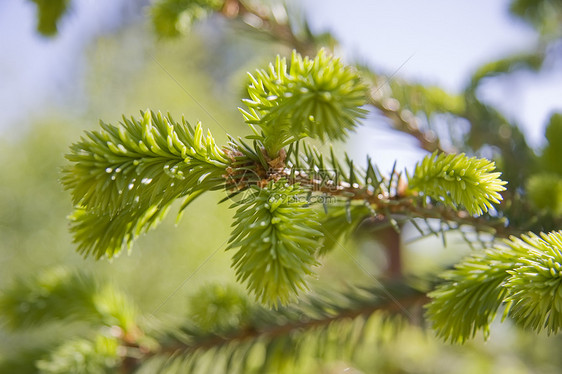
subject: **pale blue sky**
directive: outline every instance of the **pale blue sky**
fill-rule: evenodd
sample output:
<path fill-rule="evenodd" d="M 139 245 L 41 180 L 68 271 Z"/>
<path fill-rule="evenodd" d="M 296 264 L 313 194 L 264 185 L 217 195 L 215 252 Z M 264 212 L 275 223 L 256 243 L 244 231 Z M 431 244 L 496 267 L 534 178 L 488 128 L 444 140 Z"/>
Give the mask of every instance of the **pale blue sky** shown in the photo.
<path fill-rule="evenodd" d="M 87 46 L 97 36 L 110 31 L 121 24 L 121 15 L 132 12 L 131 4 L 142 0 L 74 0 L 70 16 L 63 19 L 62 32 L 54 39 L 40 37 L 35 31 L 36 6 L 30 1 L 14 0 L 0 0 L 0 85 L 0 109 L 1 113 L 0 128 L 19 126 L 33 117 L 38 117 L 44 110 L 71 102 L 83 93 L 82 72 L 87 62 L 85 54 Z"/>
<path fill-rule="evenodd" d="M 400 70 L 400 74 L 431 83 L 436 83 L 448 89 L 459 90 L 463 87 L 471 71 L 483 63 L 532 46 L 536 38 L 532 30 L 521 22 L 514 22 L 507 12 L 509 0 L 479 0 L 465 1 L 433 0 L 427 1 L 405 0 L 382 1 L 352 0 L 344 2 L 333 0 L 307 0 L 305 3 L 314 28 L 332 30 L 339 38 L 351 56 L 361 55 L 376 65 L 392 72 L 405 62 L 411 55 L 412 57 Z"/>
<path fill-rule="evenodd" d="M 369 62 L 374 67 L 392 74 L 399 68 L 398 75 L 425 83 L 436 84 L 454 92 L 459 92 L 467 83 L 472 72 L 483 63 L 528 49 L 536 40 L 536 35 L 531 28 L 508 13 L 509 0 L 483 0 L 461 1 L 437 0 L 426 1 L 406 0 L 381 1 L 351 0 L 344 2 L 336 0 L 306 0 L 305 6 L 314 30 L 331 30 L 342 43 L 344 55 L 351 59 Z M 562 110 L 562 66 L 560 56 L 557 66 L 549 68 L 539 74 L 523 73 L 507 79 L 495 79 L 485 85 L 482 94 L 488 102 L 498 106 L 508 118 L 520 124 L 532 145 L 537 146 L 544 144 L 544 126 L 553 110 Z M 412 166 L 423 154 L 403 145 L 413 143 L 406 137 L 400 137 L 400 141 L 390 134 L 363 127 L 352 139 L 358 144 L 357 156 L 366 150 L 386 168 L 391 168 L 392 158 L 398 158 L 401 166 Z"/>
<path fill-rule="evenodd" d="M 460 91 L 473 70 L 483 63 L 510 53 L 524 50 L 534 42 L 535 36 L 529 27 L 511 18 L 507 12 L 508 0 L 489 1 L 485 0 L 459 1 L 435 0 L 422 2 L 414 0 L 376 1 L 362 0 L 307 0 L 302 2 L 314 30 L 331 30 L 342 43 L 342 52 L 350 59 L 364 61 L 379 69 L 392 73 L 402 65 L 398 74 L 407 78 L 440 85 L 452 91 Z M 0 5 L 0 47 L 3 52 L 0 58 L 0 109 L 3 113 L 1 127 L 23 122 L 46 107 L 69 101 L 81 91 L 81 72 L 85 63 L 85 47 L 97 35 L 119 24 L 120 14 L 128 11 L 134 0 L 75 0 L 72 15 L 66 19 L 60 36 L 53 40 L 44 39 L 34 33 L 34 7 L 30 2 L 18 0 L 1 0 Z M 553 109 L 562 110 L 562 72 L 551 70 L 539 75 L 520 74 L 517 80 L 498 80 L 486 85 L 485 98 L 501 107 L 507 116 L 522 124 L 533 145 L 542 145 L 545 120 Z M 367 146 L 374 135 L 367 130 L 353 137 Z M 379 140 L 390 135 L 376 134 Z M 411 157 L 418 158 L 417 152 Z"/>

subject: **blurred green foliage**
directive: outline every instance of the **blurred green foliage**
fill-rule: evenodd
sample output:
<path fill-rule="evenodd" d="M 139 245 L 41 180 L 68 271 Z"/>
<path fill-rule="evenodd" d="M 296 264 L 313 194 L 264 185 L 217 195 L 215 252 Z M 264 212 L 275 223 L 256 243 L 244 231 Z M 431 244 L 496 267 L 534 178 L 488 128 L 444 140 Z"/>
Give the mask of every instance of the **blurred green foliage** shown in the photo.
<path fill-rule="evenodd" d="M 95 274 L 96 279 L 112 281 L 137 304 L 144 313 L 154 312 L 158 317 L 184 314 L 187 307 L 187 296 L 209 279 L 228 283 L 235 279 L 230 267 L 230 256 L 220 250 L 199 270 L 185 287 L 179 287 L 216 249 L 227 246 L 229 218 L 226 205 L 217 205 L 213 194 L 196 202 L 190 208 L 201 217 L 196 220 L 186 219 L 176 227 L 173 216 L 164 221 L 155 235 L 139 239 L 136 252 L 116 259 L 112 263 L 87 261 L 77 254 L 68 231 L 67 216 L 71 213 L 72 205 L 60 184 L 60 172 L 69 144 L 77 139 L 84 128 L 90 128 L 102 117 L 119 119 L 124 108 L 134 114 L 140 106 L 164 108 L 179 117 L 185 112 L 193 122 L 201 119 L 210 127 L 215 127 L 219 139 L 226 140 L 226 135 L 220 126 L 232 129 L 244 125 L 234 103 L 230 112 L 220 103 L 215 103 L 214 78 L 200 73 L 209 57 L 199 51 L 200 39 L 194 38 L 156 48 L 148 35 L 139 32 L 140 25 L 134 25 L 116 35 L 99 38 L 90 48 L 88 60 L 92 61 L 86 71 L 89 103 L 87 111 L 80 114 L 58 113 L 43 117 L 26 127 L 13 124 L 0 139 L 0 239 L 0 283 L 2 290 L 15 285 L 14 277 L 23 280 L 30 279 L 41 270 L 61 265 Z M 36 350 L 25 353 L 29 358 L 41 356 L 62 342 L 84 335 L 84 326 L 74 323 L 64 325 L 35 327 L 19 334 L 6 332 L 4 323 L 0 331 L 0 361 L 6 361 L 0 372 L 26 373 L 24 366 L 34 365 L 30 359 L 18 359 L 22 348 Z M 193 92 L 193 99 L 157 64 L 145 55 L 148 48 L 185 89 Z M 126 50 L 139 54 L 135 67 L 118 56 Z"/>
<path fill-rule="evenodd" d="M 546 128 L 545 135 L 547 142 L 546 146 L 542 150 L 540 157 L 540 163 L 535 174 L 530 177 L 527 182 L 526 188 L 530 202 L 543 212 L 554 217 L 562 217 L 562 118 L 562 114 L 556 113 L 551 116 Z"/>
<path fill-rule="evenodd" d="M 550 212 L 557 216 L 562 216 L 562 177 L 556 174 L 548 173 L 540 173 L 532 176 L 528 179 L 526 187 L 530 201 L 539 209 Z"/>
<path fill-rule="evenodd" d="M 224 3 L 224 0 L 159 0 L 151 8 L 152 21 L 157 34 L 164 37 L 177 37 L 187 32 L 197 20 L 200 20 L 206 17 L 214 11 L 220 10 Z"/>
<path fill-rule="evenodd" d="M 97 335 L 93 341 L 84 339 L 69 340 L 60 346 L 48 357 L 38 360 L 36 366 L 41 374 L 69 373 L 82 374 L 109 374 L 116 370 L 119 363 L 117 352 L 119 344 L 117 339 L 101 335 Z"/>
<path fill-rule="evenodd" d="M 562 114 L 557 113 L 552 115 L 546 129 L 545 135 L 548 143 L 544 150 L 542 155 L 541 164 L 546 171 L 555 173 L 562 177 Z"/>
<path fill-rule="evenodd" d="M 58 25 L 63 15 L 68 12 L 71 0 L 27 0 L 36 4 L 37 8 L 37 31 L 42 35 L 51 37 L 56 35 L 58 31 Z"/>
<path fill-rule="evenodd" d="M 558 0 L 515 0 L 511 3 L 510 8 L 511 12 L 530 24 L 535 28 L 543 35 L 549 37 L 558 37 L 562 36 L 562 1 Z"/>

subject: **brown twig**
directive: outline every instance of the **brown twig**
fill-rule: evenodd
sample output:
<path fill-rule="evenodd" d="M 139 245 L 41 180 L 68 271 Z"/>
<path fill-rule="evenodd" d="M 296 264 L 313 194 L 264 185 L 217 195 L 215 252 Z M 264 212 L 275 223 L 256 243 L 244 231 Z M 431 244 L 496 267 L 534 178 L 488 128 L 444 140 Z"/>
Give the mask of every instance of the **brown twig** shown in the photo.
<path fill-rule="evenodd" d="M 391 196 L 385 193 L 375 193 L 370 189 L 359 186 L 352 186 L 346 183 L 341 183 L 336 186 L 328 186 L 321 181 L 305 177 L 295 178 L 292 181 L 287 173 L 286 177 L 292 183 L 298 183 L 306 189 L 332 196 L 341 196 L 348 199 L 364 201 L 370 204 L 373 209 L 378 215 L 381 221 L 390 217 L 386 215 L 402 216 L 410 218 L 433 219 L 438 219 L 449 222 L 453 222 L 460 226 L 464 225 L 471 226 L 477 231 L 491 233 L 498 237 L 506 238 L 512 235 L 521 235 L 521 231 L 505 225 L 505 219 L 483 216 L 474 216 L 463 210 L 458 210 L 442 205 L 436 205 L 423 201 L 420 197 L 413 195 L 403 195 L 403 191 Z"/>
<path fill-rule="evenodd" d="M 266 34 L 273 39 L 296 50 L 301 54 L 309 56 L 316 53 L 317 46 L 313 39 L 300 37 L 296 35 L 288 21 L 281 21 L 271 16 L 266 7 L 257 5 L 252 7 L 239 0 L 226 0 L 221 13 L 226 17 L 232 19 L 239 19 L 251 27 Z"/>
<path fill-rule="evenodd" d="M 408 134 L 416 138 L 421 148 L 430 152 L 439 151 L 449 153 L 453 153 L 454 149 L 444 149 L 440 143 L 439 139 L 433 131 L 422 131 L 419 127 L 419 120 L 408 110 L 401 110 L 400 104 L 396 99 L 379 97 L 375 93 L 372 89 L 367 96 L 368 103 L 378 110 L 384 116 L 389 119 L 394 129 Z"/>

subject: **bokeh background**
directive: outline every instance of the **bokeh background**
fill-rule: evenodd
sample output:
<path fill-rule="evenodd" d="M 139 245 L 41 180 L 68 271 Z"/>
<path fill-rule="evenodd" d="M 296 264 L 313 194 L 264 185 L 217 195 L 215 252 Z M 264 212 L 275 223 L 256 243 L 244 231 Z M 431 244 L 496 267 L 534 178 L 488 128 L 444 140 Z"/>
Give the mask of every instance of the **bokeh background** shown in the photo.
<path fill-rule="evenodd" d="M 0 227 L 0 290 L 12 282 L 56 265 L 80 269 L 112 282 L 127 293 L 148 317 L 180 319 L 188 314 L 187 300 L 201 285 L 211 282 L 234 282 L 229 253 L 223 251 L 229 234 L 232 214 L 226 204 L 217 205 L 219 193 L 206 195 L 194 203 L 177 225 L 172 214 L 158 229 L 138 240 L 133 251 L 110 262 L 82 258 L 74 249 L 65 217 L 73 210 L 70 199 L 57 180 L 68 146 L 79 138 L 84 130 L 95 129 L 99 120 L 116 124 L 122 115 L 131 116 L 147 108 L 186 117 L 189 122 L 202 121 L 213 133 L 219 144 L 226 142 L 228 134 L 245 134 L 245 126 L 238 110 L 247 72 L 271 60 L 277 53 L 289 51 L 213 17 L 195 26 L 187 36 L 169 41 L 157 38 L 147 17 L 147 0 L 76 0 L 59 25 L 59 34 L 49 39 L 36 33 L 36 5 L 30 1 L 4 0 L 0 2 Z M 306 19 L 315 33 L 330 32 L 341 42 L 337 52 L 349 62 L 368 65 L 393 77 L 438 85 L 453 93 L 461 92 L 476 69 L 487 62 L 533 48 L 541 34 L 509 12 L 510 1 L 366 1 L 307 0 L 288 4 L 295 17 Z M 561 338 L 531 335 L 506 323 L 494 327 L 491 341 L 485 342 L 480 338 L 462 347 L 444 345 L 432 337 L 432 332 L 421 327 L 402 327 L 377 354 L 360 361 L 363 372 L 404 373 L 559 373 Z M 554 54 L 540 72 L 523 71 L 487 80 L 478 93 L 483 100 L 498 107 L 507 118 L 519 124 L 531 145 L 538 151 L 545 144 L 544 127 L 551 112 L 562 109 L 562 61 L 559 44 L 554 46 Z M 410 168 L 425 154 L 409 136 L 397 133 L 380 118 L 372 117 L 345 143 L 336 146 L 362 161 L 367 153 L 386 172 L 397 159 L 399 168 Z M 461 241 L 451 240 L 446 248 L 431 238 L 405 245 L 405 269 L 412 274 L 428 272 L 461 257 L 470 249 Z M 76 334 L 78 329 L 53 327 L 13 334 L 0 328 L 0 359 L 10 358 L 23 348 L 38 346 L 47 340 Z M 352 259 L 337 251 L 327 258 L 316 282 L 367 281 L 370 276 L 358 270 Z M 373 249 L 374 242 L 352 241 L 347 244 L 370 271 L 377 274 L 380 258 Z M 342 363 L 323 363 L 325 372 L 341 372 Z"/>

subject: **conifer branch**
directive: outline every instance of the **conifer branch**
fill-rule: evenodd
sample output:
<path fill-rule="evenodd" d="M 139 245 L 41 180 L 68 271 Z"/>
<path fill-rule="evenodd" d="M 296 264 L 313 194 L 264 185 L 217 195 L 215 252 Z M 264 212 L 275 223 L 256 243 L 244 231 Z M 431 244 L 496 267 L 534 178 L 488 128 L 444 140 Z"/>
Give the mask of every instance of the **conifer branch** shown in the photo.
<path fill-rule="evenodd" d="M 338 197 L 339 204 L 333 204 L 323 209 L 328 211 L 338 206 L 362 212 L 365 218 L 370 216 L 382 218 L 387 215 L 405 218 L 434 218 L 460 225 L 468 225 L 483 231 L 491 231 L 502 238 L 514 234 L 521 234 L 515 228 L 506 227 L 504 219 L 481 216 L 493 202 L 498 203 L 502 198 L 497 191 L 503 191 L 505 183 L 498 178 L 501 173 L 493 173 L 494 164 L 484 159 L 469 158 L 463 155 L 430 155 L 417 165 L 412 175 L 408 177 L 408 183 L 400 177 L 384 177 L 368 158 L 366 168 L 358 168 L 346 155 L 346 161 L 342 163 L 331 152 L 331 159 L 327 161 L 321 153 L 301 141 L 295 154 L 301 153 L 300 158 L 292 157 L 289 161 L 288 180 L 298 182 L 302 187 L 322 196 Z M 348 224 L 355 215 L 347 211 L 345 215 Z M 465 203 L 469 205 L 473 211 L 460 209 Z M 355 201 L 359 205 L 347 205 L 346 201 Z M 432 196 L 435 201 L 428 201 L 426 195 Z M 480 212 L 476 204 L 482 204 Z M 343 218 L 343 213 L 335 214 Z"/>
<path fill-rule="evenodd" d="M 118 126 L 101 123 L 102 131 L 87 132 L 87 137 L 71 146 L 71 153 L 65 157 L 73 163 L 63 169 L 62 182 L 66 189 L 71 190 L 74 204 L 94 212 L 115 215 L 121 211 L 147 206 L 163 204 L 199 189 L 211 189 L 223 181 L 221 177 L 229 162 L 223 151 L 217 147 L 211 134 L 204 135 L 201 123 L 194 128 L 184 119 L 179 123 L 169 116 L 147 111 L 141 114 L 141 119 L 126 119 Z"/>
<path fill-rule="evenodd" d="M 462 199 L 468 200 L 462 186 L 467 181 L 481 189 L 472 192 L 475 200 L 484 204 L 501 200 L 501 196 L 495 190 L 502 191 L 504 182 L 498 179 L 499 173 L 490 173 L 493 169 L 493 164 L 483 159 L 469 158 L 463 155 L 440 156 L 430 155 L 417 167 L 410 179 L 417 178 L 415 188 L 411 188 L 402 177 L 390 178 L 383 176 L 371 160 L 367 160 L 367 166 L 363 168 L 357 167 L 355 163 L 346 156 L 344 162 L 338 160 L 332 151 L 329 158 L 302 140 L 290 146 L 282 168 L 273 168 L 265 169 L 268 165 L 267 161 L 259 162 L 259 151 L 240 146 L 238 149 L 243 149 L 237 161 L 240 166 L 240 170 L 233 169 L 232 173 L 239 176 L 235 185 L 245 188 L 251 185 L 260 185 L 261 181 L 285 179 L 291 184 L 297 183 L 307 192 L 309 204 L 322 207 L 318 210 L 323 227 L 332 229 L 336 236 L 325 236 L 322 253 L 333 247 L 334 241 L 346 232 L 350 232 L 365 219 L 372 218 L 383 222 L 385 217 L 398 222 L 412 222 L 416 219 L 439 219 L 457 227 L 470 226 L 477 230 L 503 237 L 522 233 L 515 228 L 506 226 L 504 218 L 472 214 L 462 209 Z M 464 171 L 467 180 L 454 178 L 448 185 L 448 190 L 442 189 L 433 193 L 434 201 L 427 200 L 427 184 L 433 189 L 434 178 L 441 174 L 435 171 L 447 165 L 443 160 L 448 158 L 455 160 L 456 164 L 451 164 L 447 176 L 451 173 Z M 425 194 L 418 196 L 423 187 Z M 427 171 L 423 170 L 420 165 L 425 165 Z M 428 183 L 424 178 L 433 181 Z"/>
<path fill-rule="evenodd" d="M 489 326 L 500 306 L 505 304 L 504 319 L 507 315 L 524 327 L 537 331 L 546 330 L 549 334 L 558 332 L 562 327 L 562 295 L 561 291 L 562 279 L 562 231 L 537 234 L 530 233 L 519 238 L 513 237 L 505 241 L 503 246 L 499 245 L 487 251 L 474 254 L 443 275 L 445 282 L 428 295 L 433 299 L 427 306 L 427 313 L 439 336 L 446 340 L 462 343 L 474 336 L 477 331 L 482 330 L 487 338 L 489 331 Z"/>
<path fill-rule="evenodd" d="M 137 309 L 110 284 L 96 282 L 91 276 L 57 270 L 19 281 L 0 295 L 0 316 L 13 331 L 53 323 L 84 322 L 86 336 L 61 342 L 57 347 L 29 352 L 34 369 L 45 373 L 136 372 L 201 372 L 224 369 L 228 373 L 281 370 L 289 371 L 301 356 L 328 357 L 327 352 L 345 347 L 341 357 L 350 357 L 381 322 L 426 303 L 427 315 L 440 339 L 463 344 L 481 330 L 488 339 L 491 323 L 499 311 L 525 328 L 554 335 L 562 329 L 562 231 L 520 234 L 520 227 L 556 227 L 562 207 L 559 146 L 562 141 L 562 116 L 554 115 L 546 133 L 550 144 L 543 151 L 541 167 L 521 132 L 495 109 L 479 101 L 475 90 L 485 78 L 521 67 L 538 70 L 544 61 L 547 43 L 531 53 L 496 61 L 477 70 L 463 96 L 449 94 L 440 88 L 408 83 L 344 64 L 323 49 L 314 54 L 317 45 L 334 42 L 331 37 L 313 35 L 305 21 L 299 35 L 284 11 L 241 0 L 159 0 L 150 8 L 154 25 L 161 37 L 183 35 L 191 24 L 214 13 L 241 20 L 269 37 L 294 48 L 290 62 L 278 55 L 274 63 L 249 75 L 247 108 L 241 112 L 252 133 L 244 138 L 231 138 L 226 147 L 218 147 L 210 133 L 204 134 L 202 127 L 148 110 L 115 126 L 101 122 L 101 130 L 90 132 L 71 148 L 61 183 L 71 193 L 75 211 L 70 217 L 72 232 L 80 254 L 110 258 L 131 247 L 135 238 L 157 225 L 177 199 L 183 199 L 179 214 L 196 198 L 207 191 L 222 189 L 235 212 L 228 249 L 233 252 L 232 265 L 238 278 L 261 304 L 254 305 L 232 287 L 209 287 L 200 290 L 191 301 L 190 321 L 177 328 L 154 333 L 156 340 L 139 328 Z M 477 251 L 442 275 L 442 281 L 429 295 L 408 286 L 400 272 L 400 283 L 314 294 L 291 306 L 299 292 L 307 289 L 308 276 L 313 275 L 318 259 L 368 219 L 376 228 L 393 227 L 398 232 L 404 223 L 411 222 L 423 236 L 466 227 L 508 239 L 485 250 Z M 338 159 L 332 150 L 324 154 L 307 144 L 307 138 L 324 141 L 345 139 L 367 114 L 365 103 L 379 111 L 395 129 L 411 135 L 431 154 L 419 162 L 411 173 L 396 170 L 384 176 L 368 158 L 364 168 L 346 155 Z M 432 118 L 442 113 L 471 122 L 463 145 L 446 148 L 431 128 Z M 55 34 L 58 20 L 67 11 L 69 0 L 34 1 L 39 8 L 39 32 Z M 455 148 L 477 151 L 485 144 L 497 147 L 504 176 L 514 192 L 507 193 L 493 161 L 454 153 Z M 432 228 L 427 219 L 440 220 L 440 230 Z M 501 210 L 494 208 L 505 197 L 509 205 Z M 422 115 L 427 118 L 428 128 L 420 127 Z M 516 200 L 522 195 L 529 199 L 529 203 Z"/>
<path fill-rule="evenodd" d="M 206 191 L 224 188 L 229 194 L 223 201 L 242 195 L 242 200 L 232 206 L 237 208 L 229 248 L 237 248 L 232 260 L 237 276 L 262 303 L 272 306 L 288 303 L 299 291 L 306 288 L 306 279 L 313 271 L 317 256 L 331 249 L 340 236 L 350 232 L 366 218 L 385 219 L 398 229 L 398 223 L 428 217 L 451 220 L 459 226 L 464 223 L 475 223 L 470 217 L 438 210 L 439 205 L 454 209 L 466 208 L 470 216 L 480 216 L 501 199 L 504 183 L 494 171 L 494 164 L 484 159 L 469 158 L 464 155 L 432 155 L 425 158 L 405 181 L 395 170 L 385 179 L 369 159 L 362 170 L 346 154 L 342 162 L 332 152 L 326 157 L 300 139 L 305 137 L 339 139 L 355 126 L 363 114 L 365 88 L 354 71 L 320 51 L 314 59 L 304 58 L 294 51 L 289 70 L 280 56 L 268 71 L 258 70 L 249 87 L 250 100 L 245 100 L 250 112 L 242 112 L 254 134 L 248 137 L 253 144 L 231 138 L 226 148 L 219 148 L 210 133 L 204 138 L 200 123 L 194 129 L 184 120 L 179 124 L 170 117 L 146 111 L 141 119 L 124 120 L 119 126 L 101 124 L 102 130 L 88 133 L 86 138 L 73 145 L 67 158 L 72 163 L 63 170 L 62 182 L 72 193 L 77 209 L 71 217 L 71 228 L 80 253 L 87 255 L 112 257 L 131 245 L 135 238 L 158 224 L 176 198 L 184 198 L 182 210 L 195 198 Z M 322 236 L 337 222 L 341 225 L 323 241 Z M 335 198 L 330 207 L 316 198 Z M 324 215 L 315 208 L 323 205 Z M 426 210 L 428 204 L 437 209 Z"/>
<path fill-rule="evenodd" d="M 281 308 L 275 312 L 259 307 L 252 308 L 244 321 L 235 328 L 219 332 L 210 333 L 192 325 L 188 325 L 162 339 L 165 343 L 155 352 L 145 365 L 152 370 L 180 370 L 192 372 L 203 370 L 205 363 L 211 354 L 214 369 L 219 368 L 230 373 L 244 373 L 247 367 L 258 364 L 257 368 L 261 373 L 279 369 L 280 361 L 298 363 L 300 350 L 306 350 L 312 357 L 321 357 L 331 350 L 331 344 L 336 344 L 341 358 L 347 358 L 375 328 L 371 320 L 381 318 L 384 322 L 390 317 L 401 313 L 405 309 L 421 305 L 427 300 L 423 293 L 402 285 L 384 285 L 394 297 L 390 300 L 386 293 L 377 288 L 350 289 L 343 293 L 323 293 L 302 302 L 296 306 Z M 261 363 L 252 363 L 250 352 L 260 346 L 268 353 Z M 283 347 L 283 359 L 276 357 L 273 352 Z M 327 338 L 333 331 L 337 331 L 337 340 L 333 342 Z"/>
<path fill-rule="evenodd" d="M 224 151 L 217 147 L 211 134 L 204 135 L 200 123 L 194 128 L 183 118 L 181 124 L 174 121 L 172 117 L 145 111 L 140 119 L 126 119 L 118 126 L 101 123 L 102 130 L 87 133 L 87 137 L 72 146 L 67 158 L 72 163 L 63 169 L 62 183 L 66 189 L 70 190 L 77 208 L 71 218 L 73 231 L 81 253 L 99 258 L 105 255 L 111 257 L 130 246 L 134 238 L 156 225 L 166 213 L 171 203 L 179 198 L 185 197 L 190 201 L 191 194 L 197 196 L 199 191 L 206 191 L 223 187 L 225 183 L 224 174 L 229 162 Z"/>
<path fill-rule="evenodd" d="M 214 370 L 221 369 L 229 373 L 245 373 L 247 368 L 254 367 L 260 372 L 268 372 L 289 361 L 298 366 L 302 349 L 314 357 L 331 357 L 334 351 L 338 352 L 337 357 L 348 359 L 366 340 L 380 337 L 379 328 L 404 312 L 411 318 L 410 312 L 426 302 L 425 293 L 401 284 L 390 283 L 376 287 L 356 287 L 337 291 L 322 291 L 301 301 L 298 305 L 288 306 L 273 310 L 251 303 L 236 288 L 212 285 L 201 288 L 191 299 L 191 319 L 179 327 L 160 327 L 157 331 L 143 332 L 138 327 L 138 315 L 127 315 L 127 324 L 113 325 L 114 320 L 103 317 L 92 320 L 90 314 L 83 312 L 91 309 L 92 300 L 106 312 L 117 305 L 122 313 L 132 307 L 131 303 L 112 304 L 103 295 L 121 293 L 109 284 L 102 294 L 82 283 L 75 283 L 73 277 L 61 276 L 61 272 L 48 272 L 46 277 L 53 276 L 63 288 L 73 288 L 88 297 L 62 301 L 58 292 L 44 292 L 38 303 L 30 304 L 32 315 L 41 309 L 47 312 L 40 320 L 44 325 L 60 320 L 61 316 L 51 311 L 64 306 L 69 307 L 65 320 L 93 324 L 96 328 L 86 337 L 67 340 L 48 352 L 28 352 L 35 365 L 48 373 L 74 372 L 79 373 L 118 371 L 124 373 L 145 373 L 204 372 L 209 363 Z M 24 290 L 17 286 L 7 292 L 30 300 L 34 298 L 42 285 L 34 284 Z M 18 305 L 11 305 L 0 312 L 4 318 L 15 313 L 20 309 Z M 268 352 L 263 359 L 256 362 L 249 352 L 256 349 Z M 74 274 L 81 279 L 92 279 L 82 274 Z M 7 368 L 10 363 L 2 362 L 0 368 Z M 277 356 L 280 348 L 284 358 Z M 120 327 L 129 326 L 128 331 Z M 342 350 L 342 343 L 348 348 Z"/>
<path fill-rule="evenodd" d="M 485 159 L 469 158 L 462 154 L 456 155 L 434 154 L 429 157 L 425 157 L 423 161 L 417 164 L 414 173 L 408 177 L 410 188 L 415 191 L 419 191 L 425 195 L 443 201 L 446 205 L 456 208 L 462 205 L 471 215 L 480 215 L 492 208 L 492 203 L 498 203 L 502 198 L 499 192 L 504 191 L 506 182 L 499 180 L 500 172 L 492 172 L 495 168 L 494 163 Z"/>

